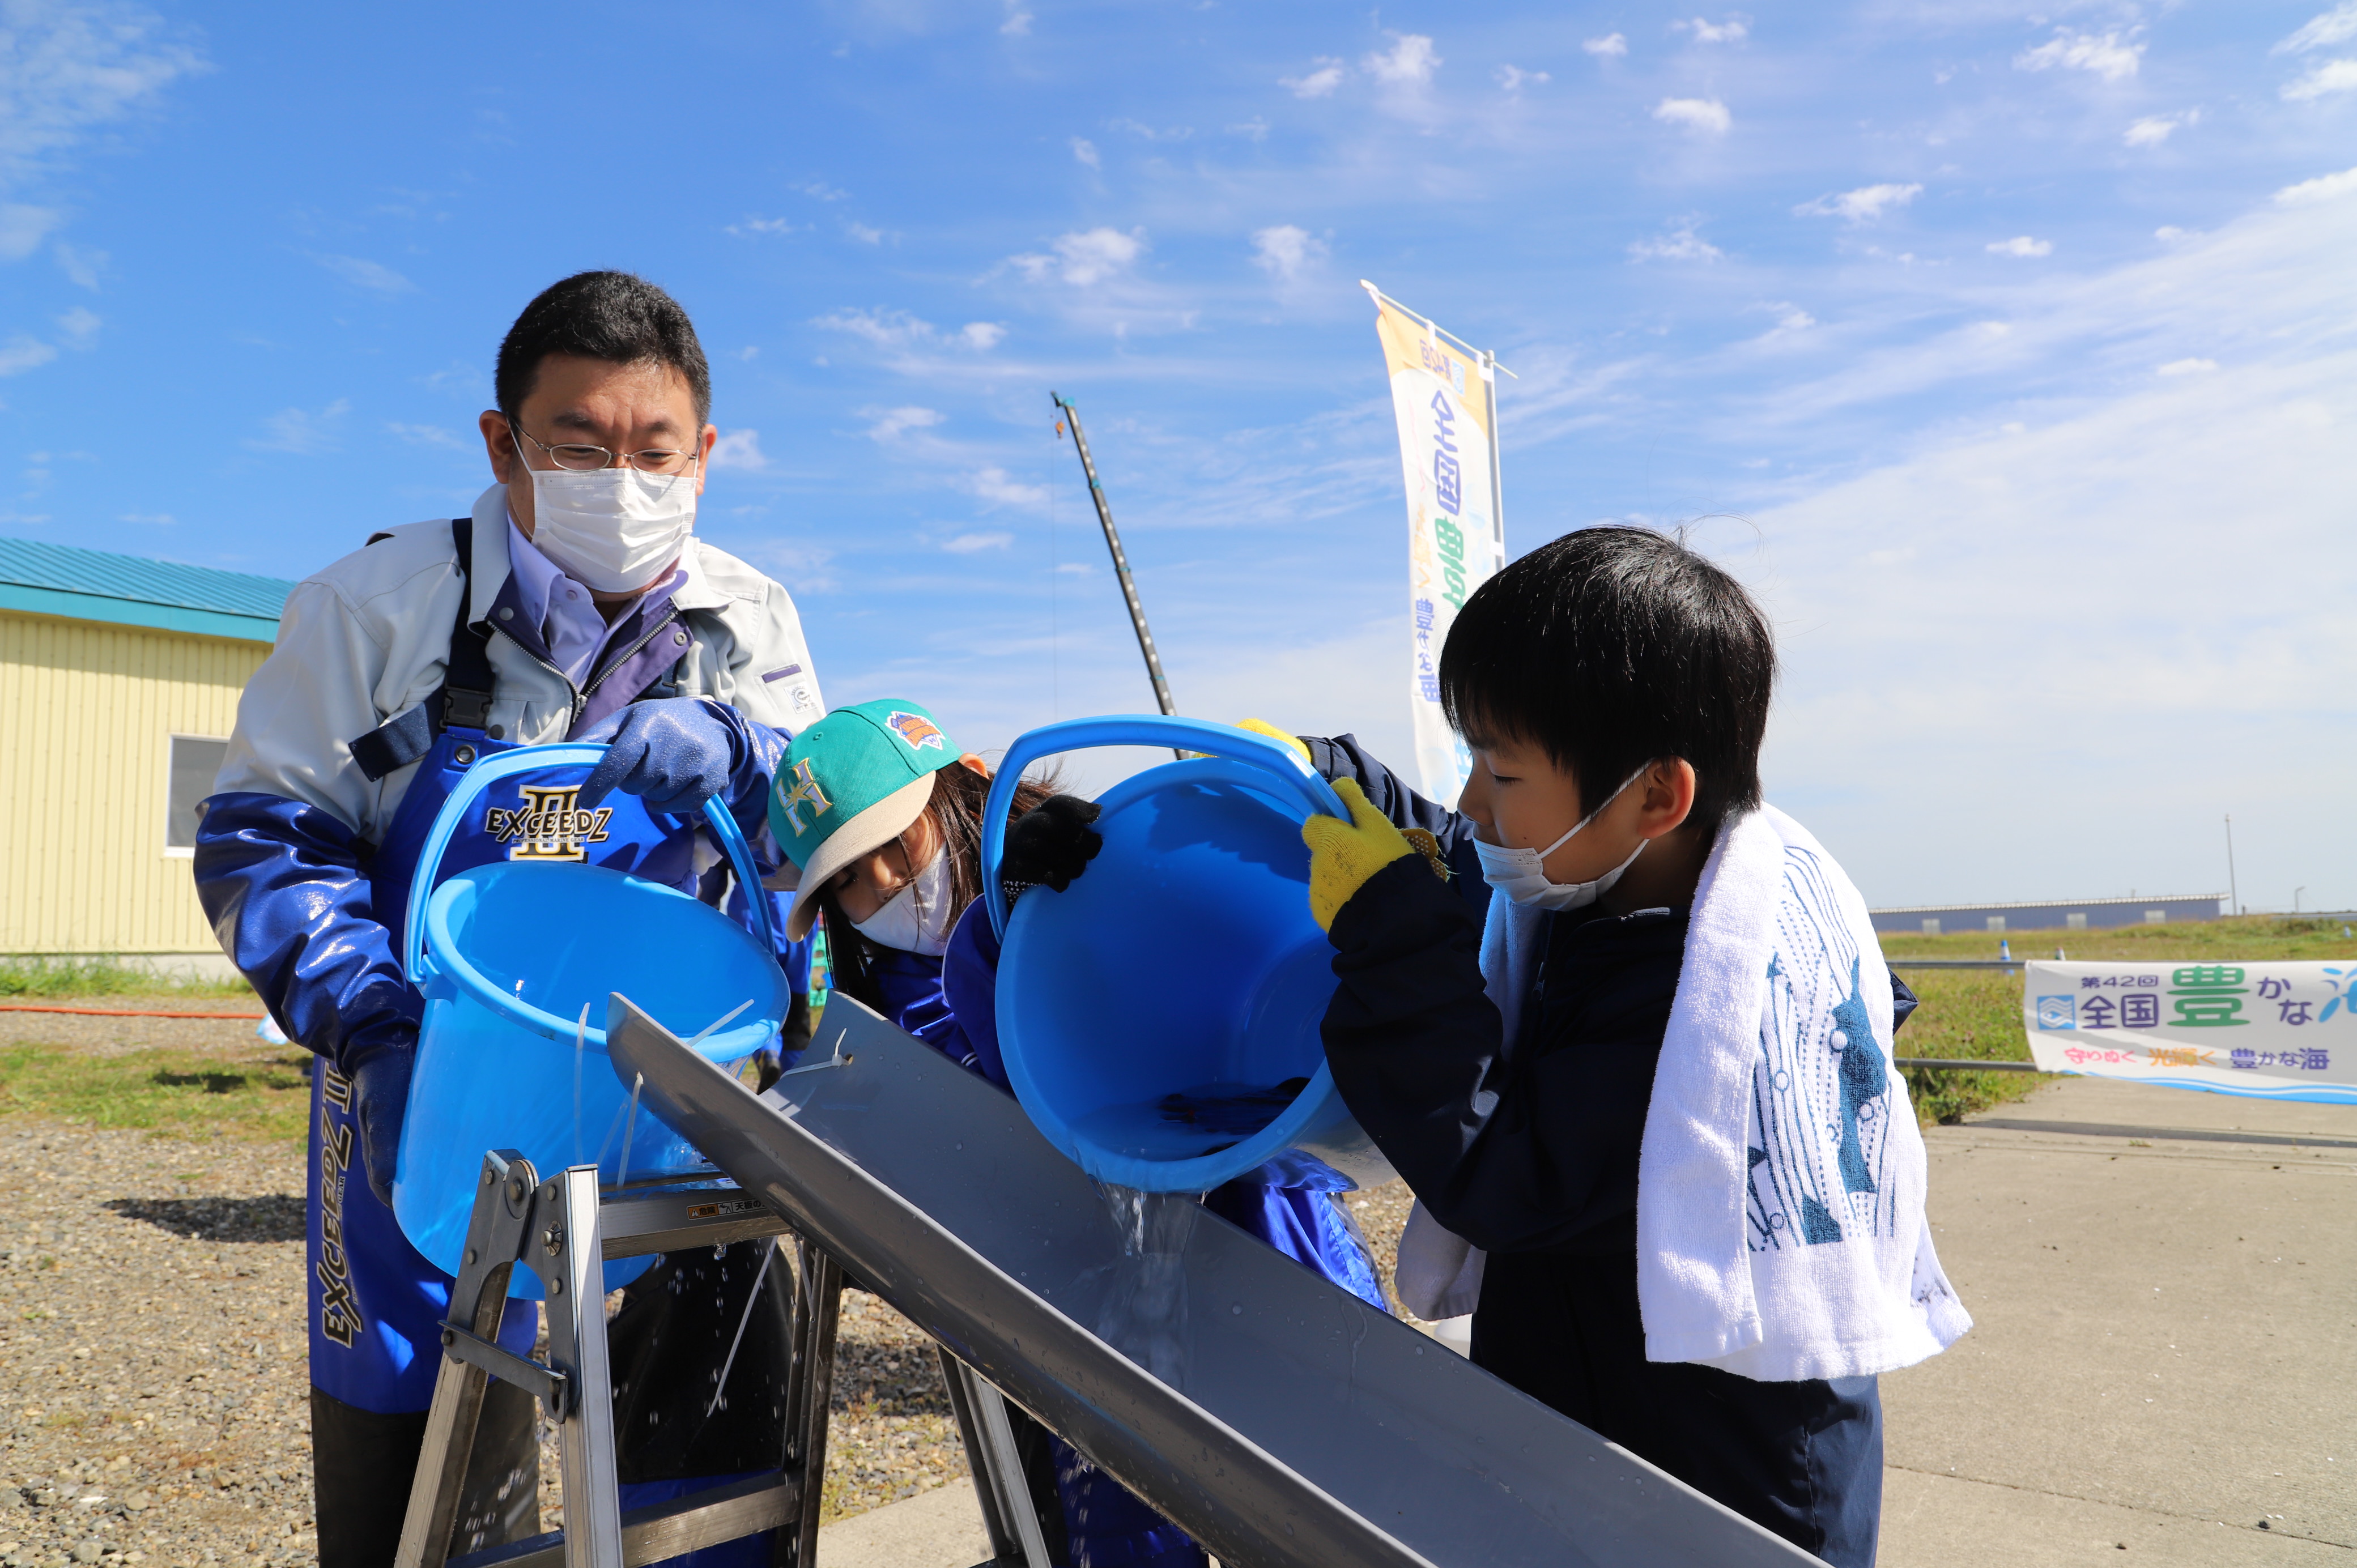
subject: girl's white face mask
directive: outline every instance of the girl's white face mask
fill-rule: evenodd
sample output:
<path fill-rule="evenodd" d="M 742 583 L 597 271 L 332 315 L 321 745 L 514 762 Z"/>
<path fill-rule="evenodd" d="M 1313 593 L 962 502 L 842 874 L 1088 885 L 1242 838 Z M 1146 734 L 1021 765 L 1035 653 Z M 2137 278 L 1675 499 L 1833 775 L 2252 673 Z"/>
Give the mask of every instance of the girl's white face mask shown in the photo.
<path fill-rule="evenodd" d="M 531 542 L 561 570 L 596 592 L 617 594 L 639 592 L 676 560 L 692 528 L 697 505 L 696 474 L 656 475 L 624 467 L 588 470 L 528 468 L 533 490 L 534 521 Z"/>
<path fill-rule="evenodd" d="M 1545 849 L 1513 848 L 1488 843 L 1476 836 L 1475 848 L 1482 865 L 1485 881 L 1518 904 L 1556 911 L 1574 909 L 1591 904 L 1616 883 L 1646 846 L 1642 840 L 1622 863 L 1590 882 L 1566 885 L 1550 882 L 1542 867 L 1544 860 L 1583 830 L 1646 771 L 1641 767 L 1605 800 Z"/>
<path fill-rule="evenodd" d="M 949 913 L 953 892 L 947 853 L 937 853 L 930 863 L 883 903 L 869 919 L 853 923 L 861 935 L 883 947 L 931 956 L 944 955 L 951 930 Z"/>

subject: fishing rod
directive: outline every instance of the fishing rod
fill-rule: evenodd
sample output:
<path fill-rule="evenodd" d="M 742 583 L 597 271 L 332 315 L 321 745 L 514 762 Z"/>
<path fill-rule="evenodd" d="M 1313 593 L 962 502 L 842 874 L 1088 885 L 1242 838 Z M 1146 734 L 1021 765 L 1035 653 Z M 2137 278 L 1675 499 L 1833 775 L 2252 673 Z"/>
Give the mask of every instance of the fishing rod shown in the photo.
<path fill-rule="evenodd" d="M 1051 391 L 1051 400 L 1064 418 L 1058 426 L 1060 436 L 1064 422 L 1069 424 L 1089 488 L 1161 714 L 1175 716 L 1177 712 L 1112 514 L 1083 435 L 1076 406 Z"/>

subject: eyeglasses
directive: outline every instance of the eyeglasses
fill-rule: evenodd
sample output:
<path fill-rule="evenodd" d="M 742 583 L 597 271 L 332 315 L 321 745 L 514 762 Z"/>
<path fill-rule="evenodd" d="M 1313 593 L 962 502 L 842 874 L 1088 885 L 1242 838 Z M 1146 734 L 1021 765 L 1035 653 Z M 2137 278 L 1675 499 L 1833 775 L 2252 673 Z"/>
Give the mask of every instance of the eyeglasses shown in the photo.
<path fill-rule="evenodd" d="M 584 444 L 545 444 L 511 422 L 511 431 L 546 453 L 559 468 L 573 471 L 587 471 L 625 465 L 640 471 L 670 476 L 683 472 L 701 458 L 699 451 L 651 448 L 621 455 L 598 446 Z"/>

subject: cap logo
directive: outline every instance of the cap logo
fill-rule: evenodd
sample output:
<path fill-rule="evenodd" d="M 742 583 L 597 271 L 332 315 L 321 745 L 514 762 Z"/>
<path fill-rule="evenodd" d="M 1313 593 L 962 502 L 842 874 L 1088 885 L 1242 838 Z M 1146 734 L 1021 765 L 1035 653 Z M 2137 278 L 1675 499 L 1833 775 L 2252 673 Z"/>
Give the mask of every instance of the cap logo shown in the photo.
<path fill-rule="evenodd" d="M 896 710 L 888 714 L 884 723 L 913 751 L 929 747 L 937 750 L 945 750 L 946 737 L 937 725 L 922 714 Z"/>
<path fill-rule="evenodd" d="M 794 764 L 791 771 L 792 788 L 780 791 L 778 798 L 780 811 L 798 839 L 814 826 L 818 818 L 832 809 L 832 801 L 813 775 L 810 760 L 805 759 Z M 804 806 L 810 808 L 812 822 L 805 824 L 800 813 Z"/>

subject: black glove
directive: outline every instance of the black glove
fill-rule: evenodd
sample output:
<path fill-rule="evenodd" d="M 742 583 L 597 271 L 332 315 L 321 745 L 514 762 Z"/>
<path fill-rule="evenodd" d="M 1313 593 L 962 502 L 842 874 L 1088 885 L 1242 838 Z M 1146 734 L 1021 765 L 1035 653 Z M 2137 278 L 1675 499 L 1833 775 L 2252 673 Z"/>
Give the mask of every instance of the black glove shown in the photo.
<path fill-rule="evenodd" d="M 352 1086 L 354 1113 L 359 1125 L 358 1140 L 369 1185 L 380 1200 L 391 1207 L 399 1143 L 415 1058 L 414 1040 L 397 1046 L 382 1047 L 367 1054 L 347 1075 Z"/>
<path fill-rule="evenodd" d="M 1103 837 L 1087 826 L 1102 813 L 1100 805 L 1075 796 L 1058 794 L 1017 820 L 1008 830 L 1000 865 L 1001 882 L 1012 895 L 1021 888 L 1042 884 L 1061 893 L 1103 848 Z"/>

